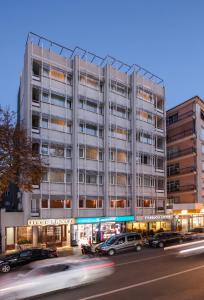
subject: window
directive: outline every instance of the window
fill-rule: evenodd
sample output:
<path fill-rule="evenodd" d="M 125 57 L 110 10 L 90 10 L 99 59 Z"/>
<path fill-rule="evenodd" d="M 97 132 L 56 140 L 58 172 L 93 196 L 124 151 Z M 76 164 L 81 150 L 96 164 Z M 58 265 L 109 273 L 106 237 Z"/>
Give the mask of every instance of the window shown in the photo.
<path fill-rule="evenodd" d="M 42 144 L 41 149 L 41 154 L 44 155 L 48 155 L 49 153 L 48 148 L 48 144 Z"/>
<path fill-rule="evenodd" d="M 79 183 L 84 183 L 84 173 L 79 173 Z"/>
<path fill-rule="evenodd" d="M 98 90 L 99 89 L 101 89 L 101 84 L 98 78 L 95 77 L 89 74 L 80 74 L 80 84 L 85 85 L 87 86 Z"/>
<path fill-rule="evenodd" d="M 55 183 L 64 183 L 64 170 L 54 170 L 50 171 L 50 182 Z"/>
<path fill-rule="evenodd" d="M 38 77 L 40 77 L 40 73 L 41 67 L 39 62 L 35 61 L 33 61 L 32 70 L 33 76 Z"/>
<path fill-rule="evenodd" d="M 65 202 L 65 208 L 71 208 L 71 200 L 70 199 L 66 199 Z"/>
<path fill-rule="evenodd" d="M 203 121 L 204 119 L 204 111 L 202 110 L 200 110 L 200 116 Z"/>
<path fill-rule="evenodd" d="M 68 109 L 72 109 L 72 100 L 71 99 L 67 99 L 67 107 Z"/>
<path fill-rule="evenodd" d="M 147 165 L 151 165 L 151 156 L 148 154 L 142 153 L 140 154 L 141 156 L 140 158 L 141 164 Z"/>
<path fill-rule="evenodd" d="M 202 146 L 202 154 L 204 154 L 204 144 L 202 144 L 201 148 Z"/>
<path fill-rule="evenodd" d="M 32 101 L 35 103 L 39 103 L 40 99 L 40 92 L 39 88 L 33 87 L 32 90 Z"/>
<path fill-rule="evenodd" d="M 164 107 L 164 100 L 161 96 L 157 96 L 156 99 L 156 108 L 161 111 L 163 111 Z"/>
<path fill-rule="evenodd" d="M 109 151 L 109 160 L 111 161 L 115 161 L 115 151 Z"/>
<path fill-rule="evenodd" d="M 167 122 L 169 125 L 170 125 L 178 121 L 178 113 L 176 113 L 168 117 Z"/>
<path fill-rule="evenodd" d="M 43 68 L 43 76 L 45 77 L 49 77 L 49 72 L 50 68 L 49 65 L 45 65 L 44 63 Z"/>
<path fill-rule="evenodd" d="M 99 150 L 99 161 L 103 161 L 103 151 L 101 150 Z"/>
<path fill-rule="evenodd" d="M 103 185 L 103 176 L 101 175 L 98 176 L 98 181 L 99 185 Z"/>
<path fill-rule="evenodd" d="M 127 152 L 123 151 L 117 151 L 116 154 L 116 158 L 117 162 L 121 162 L 126 163 L 128 161 L 128 157 Z"/>
<path fill-rule="evenodd" d="M 145 122 L 152 124 L 153 124 L 154 120 L 154 118 L 152 114 L 152 113 L 145 111 L 138 111 L 137 114 L 138 119 Z"/>
<path fill-rule="evenodd" d="M 62 131 L 64 131 L 66 124 L 65 120 L 52 117 L 51 120 L 51 129 Z"/>
<path fill-rule="evenodd" d="M 153 103 L 154 101 L 154 97 L 152 92 L 143 87 L 138 87 L 137 90 L 137 97 L 140 98 L 145 101 Z"/>
<path fill-rule="evenodd" d="M 50 77 L 57 80 L 62 81 L 64 82 L 65 80 L 65 73 L 62 71 L 58 69 L 53 68 L 51 67 L 50 73 Z"/>
<path fill-rule="evenodd" d="M 43 117 L 42 120 L 42 128 L 48 128 L 48 118 L 47 117 Z"/>
<path fill-rule="evenodd" d="M 164 159 L 160 157 L 157 157 L 157 167 L 156 165 L 157 169 L 162 170 L 164 170 Z"/>
<path fill-rule="evenodd" d="M 128 117 L 128 109 L 126 107 L 122 107 L 114 105 L 110 105 L 111 113 L 113 115 L 123 118 L 127 119 Z"/>
<path fill-rule="evenodd" d="M 32 115 L 32 129 L 39 129 L 39 116 L 36 115 Z"/>
<path fill-rule="evenodd" d="M 65 106 L 65 97 L 58 95 L 52 93 L 51 96 L 51 104 L 63 107 Z"/>
<path fill-rule="evenodd" d="M 49 92 L 47 91 L 43 91 L 42 97 L 42 101 L 48 103 L 49 101 Z"/>
<path fill-rule="evenodd" d="M 118 138 L 118 139 L 127 140 L 128 136 L 128 131 L 127 129 L 116 127 L 118 128 L 111 128 L 111 137 Z"/>
<path fill-rule="evenodd" d="M 87 174 L 86 177 L 86 183 L 89 184 L 97 184 L 97 175 L 93 174 Z"/>
<path fill-rule="evenodd" d="M 125 242 L 125 237 L 121 237 L 121 239 L 120 237 L 116 243 L 118 245 L 126 243 Z"/>
<path fill-rule="evenodd" d="M 48 199 L 42 199 L 41 202 L 41 208 L 48 208 Z"/>
<path fill-rule="evenodd" d="M 79 199 L 79 208 L 84 208 L 84 199 L 85 198 L 81 197 Z"/>
<path fill-rule="evenodd" d="M 156 143 L 157 149 L 162 150 L 164 149 L 164 139 L 161 137 L 157 136 L 156 139 Z"/>
<path fill-rule="evenodd" d="M 119 174 L 117 175 L 111 175 L 110 178 L 110 182 L 113 186 L 115 184 L 117 185 L 126 186 L 128 183 L 128 177 L 127 175 Z"/>
<path fill-rule="evenodd" d="M 97 208 L 97 200 L 93 199 L 86 199 L 86 208 Z"/>
<path fill-rule="evenodd" d="M 84 155 L 85 152 L 85 149 L 83 148 L 79 148 L 79 158 L 84 158 L 85 157 L 85 153 Z"/>
<path fill-rule="evenodd" d="M 71 148 L 66 148 L 66 156 L 67 158 L 71 158 Z"/>
<path fill-rule="evenodd" d="M 52 199 L 50 201 L 50 208 L 64 208 L 64 200 Z"/>
<path fill-rule="evenodd" d="M 129 202 L 125 199 L 111 199 L 111 208 L 124 208 L 129 207 Z"/>
<path fill-rule="evenodd" d="M 32 143 L 32 153 L 35 154 L 39 154 L 39 143 Z"/>
<path fill-rule="evenodd" d="M 67 172 L 66 175 L 66 183 L 71 183 L 72 181 L 72 176 L 70 172 Z"/>
<path fill-rule="evenodd" d="M 180 182 L 178 181 L 169 181 L 171 182 L 167 182 L 167 192 L 172 192 L 179 191 L 180 186 Z"/>
<path fill-rule="evenodd" d="M 136 136 L 137 141 L 141 142 L 142 143 L 151 145 L 153 144 L 153 140 L 152 136 L 148 133 L 144 132 L 138 132 Z"/>
<path fill-rule="evenodd" d="M 129 97 L 129 94 L 130 90 L 128 86 L 122 83 L 117 82 L 112 80 L 111 83 L 111 90 L 118 93 L 119 94 L 126 97 Z"/>
<path fill-rule="evenodd" d="M 64 157 L 64 146 L 60 145 L 51 145 L 50 148 L 50 154 L 51 156 Z"/>
<path fill-rule="evenodd" d="M 96 148 L 86 148 L 86 159 L 95 160 L 99 159 L 98 158 L 98 149 Z"/>
<path fill-rule="evenodd" d="M 26 250 L 20 253 L 20 257 L 31 257 L 32 255 L 32 251 L 30 250 Z"/>
<path fill-rule="evenodd" d="M 97 126 L 96 125 L 86 124 L 86 134 L 94 136 L 97 136 Z"/>
<path fill-rule="evenodd" d="M 42 175 L 42 180 L 43 182 L 47 182 L 48 180 L 48 172 L 46 171 L 44 171 Z"/>

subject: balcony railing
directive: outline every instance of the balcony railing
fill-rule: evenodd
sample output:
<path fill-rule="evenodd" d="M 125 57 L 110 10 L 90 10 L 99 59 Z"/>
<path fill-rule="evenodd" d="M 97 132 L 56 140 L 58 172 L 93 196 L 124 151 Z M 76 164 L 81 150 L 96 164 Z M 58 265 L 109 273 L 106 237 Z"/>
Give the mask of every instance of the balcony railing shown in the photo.
<path fill-rule="evenodd" d="M 167 174 L 168 176 L 181 175 L 191 173 L 196 171 L 196 168 L 193 166 L 188 166 L 190 167 L 181 168 L 177 168 L 169 170 L 167 170 Z"/>
<path fill-rule="evenodd" d="M 179 157 L 194 153 L 196 152 L 196 149 L 193 147 L 189 147 L 191 148 L 188 148 L 176 151 L 177 152 L 167 153 L 167 160 L 169 160 Z"/>
<path fill-rule="evenodd" d="M 167 117 L 166 124 L 168 126 L 169 126 L 178 122 L 194 115 L 196 113 L 192 111 L 188 111 L 188 112 L 181 114 L 179 114 L 176 120 L 172 120 L 171 118 Z"/>
<path fill-rule="evenodd" d="M 187 129 L 189 130 L 185 130 L 172 136 L 167 136 L 167 143 L 169 143 L 173 142 L 177 140 L 179 140 L 186 137 L 190 136 L 195 133 L 194 129 Z"/>
<path fill-rule="evenodd" d="M 185 185 L 183 186 L 173 186 L 169 188 L 167 188 L 167 193 L 182 192 L 191 191 L 196 190 L 196 185 Z"/>

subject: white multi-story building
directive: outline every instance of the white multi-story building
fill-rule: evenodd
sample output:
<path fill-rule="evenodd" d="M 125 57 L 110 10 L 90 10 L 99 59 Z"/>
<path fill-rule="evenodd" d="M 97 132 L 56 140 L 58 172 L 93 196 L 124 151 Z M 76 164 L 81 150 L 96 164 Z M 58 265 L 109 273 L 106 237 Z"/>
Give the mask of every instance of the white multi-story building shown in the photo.
<path fill-rule="evenodd" d="M 20 121 L 27 129 L 28 134 L 32 139 L 34 150 L 40 152 L 47 168 L 40 186 L 34 186 L 33 193 L 23 193 L 23 215 L 19 229 L 34 245 L 38 243 L 55 243 L 59 245 L 69 242 L 71 237 L 72 242 L 85 238 L 97 241 L 122 230 L 169 228 L 169 223 L 165 208 L 166 196 L 165 179 L 166 171 L 165 162 L 166 152 L 165 137 L 166 133 L 165 118 L 165 98 L 163 81 L 146 70 L 136 65 L 130 66 L 109 56 L 103 58 L 77 47 L 73 50 L 69 49 L 35 34 L 31 33 L 27 39 L 23 72 L 21 77 L 19 107 Z M 14 234 L 11 228 L 9 234 L 14 236 L 18 240 L 18 233 Z"/>

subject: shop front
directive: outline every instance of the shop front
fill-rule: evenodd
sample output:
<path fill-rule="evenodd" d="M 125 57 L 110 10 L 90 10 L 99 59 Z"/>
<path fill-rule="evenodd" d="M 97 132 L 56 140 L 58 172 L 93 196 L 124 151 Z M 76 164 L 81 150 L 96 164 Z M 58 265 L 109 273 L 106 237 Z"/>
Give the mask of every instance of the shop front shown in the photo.
<path fill-rule="evenodd" d="M 175 230 L 181 231 L 185 232 L 197 227 L 201 227 L 204 226 L 204 213 L 203 209 L 196 209 L 192 210 L 180 210 L 174 211 L 174 226 Z"/>
<path fill-rule="evenodd" d="M 144 234 L 151 231 L 151 232 L 166 231 L 170 231 L 172 228 L 172 222 L 173 216 L 171 215 L 146 215 L 142 216 L 136 216 L 135 221 L 133 222 L 128 222 L 127 225 L 127 231 L 133 231 L 140 232 Z"/>
<path fill-rule="evenodd" d="M 134 216 L 117 216 L 115 217 L 100 217 L 76 218 L 75 220 L 75 224 L 71 224 L 71 244 L 74 245 L 79 245 L 82 243 L 98 243 L 105 240 L 110 237 L 116 234 L 127 231 L 126 230 L 126 224 L 128 221 L 132 221 L 134 220 Z"/>
<path fill-rule="evenodd" d="M 31 228 L 27 226 L 20 226 L 16 227 L 6 227 L 5 230 L 5 250 L 11 250 L 18 249 L 22 248 L 26 246 L 32 246 L 32 228 Z"/>
<path fill-rule="evenodd" d="M 32 240 L 33 246 L 58 247 L 66 246 L 70 245 L 70 224 L 72 223 L 72 219 L 29 219 L 28 222 L 29 227 L 32 228 Z"/>

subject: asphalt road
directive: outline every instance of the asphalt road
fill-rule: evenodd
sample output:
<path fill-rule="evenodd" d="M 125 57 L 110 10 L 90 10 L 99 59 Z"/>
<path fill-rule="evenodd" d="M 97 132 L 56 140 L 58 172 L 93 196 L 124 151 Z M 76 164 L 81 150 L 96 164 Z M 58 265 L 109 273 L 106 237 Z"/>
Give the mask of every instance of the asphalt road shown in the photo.
<path fill-rule="evenodd" d="M 131 299 L 142 300 L 204 300 L 204 252 L 196 255 L 185 257 L 180 257 L 168 251 L 167 252 L 162 249 L 145 249 L 138 253 L 133 252 L 117 255 L 112 259 L 115 263 L 115 273 L 102 281 L 85 286 L 70 290 L 65 290 L 42 296 L 39 296 L 34 299 L 43 300 L 87 300 L 91 299 L 102 300 L 127 300 Z"/>

